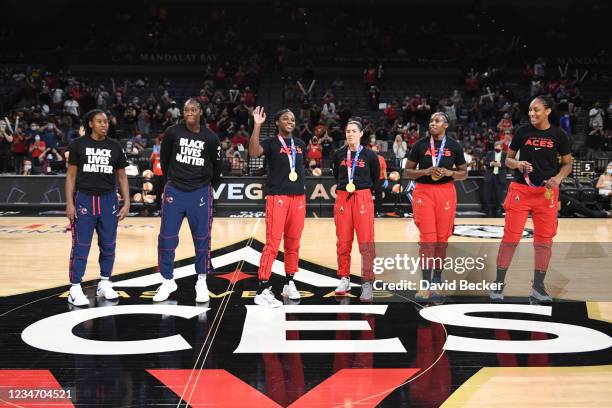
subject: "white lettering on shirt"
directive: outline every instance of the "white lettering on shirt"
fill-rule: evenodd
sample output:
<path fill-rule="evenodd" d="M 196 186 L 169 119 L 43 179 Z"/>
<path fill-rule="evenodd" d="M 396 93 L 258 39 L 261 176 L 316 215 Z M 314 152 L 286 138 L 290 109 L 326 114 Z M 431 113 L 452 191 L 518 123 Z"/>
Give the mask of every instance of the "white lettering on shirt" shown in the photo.
<path fill-rule="evenodd" d="M 180 138 L 179 141 L 180 151 L 176 155 L 176 159 L 178 162 L 199 167 L 204 166 L 205 160 L 202 156 L 202 151 L 205 145 L 205 141 L 189 139 L 185 138 Z"/>
<path fill-rule="evenodd" d="M 110 164 L 111 154 L 111 149 L 92 148 L 88 147 L 85 149 L 86 161 L 83 166 L 83 172 L 92 173 L 98 173 L 113 174 L 113 168 Z"/>

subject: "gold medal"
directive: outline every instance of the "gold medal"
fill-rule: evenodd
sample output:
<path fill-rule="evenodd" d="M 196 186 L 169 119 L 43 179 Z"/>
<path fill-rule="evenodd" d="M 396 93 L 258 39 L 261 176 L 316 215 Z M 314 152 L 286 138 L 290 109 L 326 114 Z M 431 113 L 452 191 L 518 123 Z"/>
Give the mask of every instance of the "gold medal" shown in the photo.
<path fill-rule="evenodd" d="M 293 182 L 297 181 L 298 177 L 298 176 L 297 172 L 293 171 L 292 170 L 289 174 L 289 180 Z"/>
<path fill-rule="evenodd" d="M 352 193 L 354 192 L 356 188 L 354 183 L 351 182 L 347 184 L 346 189 L 347 192 Z"/>
<path fill-rule="evenodd" d="M 544 194 L 545 199 L 549 200 L 554 198 L 554 191 L 551 189 L 549 189 L 547 188 Z"/>
<path fill-rule="evenodd" d="M 434 174 L 431 175 L 432 180 L 437 181 L 438 179 L 439 181 L 441 177 L 438 176 Z"/>

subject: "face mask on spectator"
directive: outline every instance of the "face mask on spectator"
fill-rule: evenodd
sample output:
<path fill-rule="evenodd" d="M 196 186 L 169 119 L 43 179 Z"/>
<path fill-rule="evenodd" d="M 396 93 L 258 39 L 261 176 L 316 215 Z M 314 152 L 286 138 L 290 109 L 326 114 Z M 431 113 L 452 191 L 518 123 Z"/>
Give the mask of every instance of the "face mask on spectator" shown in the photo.
<path fill-rule="evenodd" d="M 53 159 L 53 155 L 52 154 L 48 154 L 47 156 L 47 160 L 50 161 L 54 160 Z"/>
<path fill-rule="evenodd" d="M 499 152 L 497 153 L 501 152 L 502 149 L 500 148 L 502 147 L 496 146 L 494 150 L 496 151 L 494 152 Z"/>
<path fill-rule="evenodd" d="M 612 175 L 612 168 L 608 168 L 607 170 L 607 174 Z"/>
<path fill-rule="evenodd" d="M 37 135 L 34 137 L 35 141 L 40 141 L 40 137 L 41 136 Z"/>
<path fill-rule="evenodd" d="M 38 128 L 38 125 L 34 124 L 31 125 L 31 130 L 36 131 L 34 130 L 38 130 L 39 126 Z"/>

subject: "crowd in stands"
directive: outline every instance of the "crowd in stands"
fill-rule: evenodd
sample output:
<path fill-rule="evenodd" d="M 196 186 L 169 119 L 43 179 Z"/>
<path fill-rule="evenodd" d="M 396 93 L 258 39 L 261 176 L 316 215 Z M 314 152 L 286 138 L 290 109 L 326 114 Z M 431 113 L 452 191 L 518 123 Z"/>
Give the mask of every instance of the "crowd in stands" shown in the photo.
<path fill-rule="evenodd" d="M 318 97 L 311 92 L 313 81 L 308 71 L 296 82 L 290 77 L 285 79 L 284 92 L 286 103 L 295 105 L 298 116 L 297 134 L 307 143 L 309 158 L 325 169 L 329 169 L 329 161 L 334 150 L 342 146 L 344 142 L 343 130 L 349 117 L 361 114 L 364 118 L 364 144 L 379 145 L 391 168 L 397 169 L 402 159 L 408 156 L 412 145 L 421 137 L 427 134 L 429 116 L 438 111 L 446 113 L 449 119 L 449 134 L 463 143 L 470 172 L 482 172 L 485 166 L 484 159 L 496 141 L 503 141 L 503 150 L 507 151 L 516 128 L 527 122 L 527 111 L 529 100 L 540 95 L 550 95 L 557 105 L 551 119 L 554 124 L 561 126 L 572 138 L 579 118 L 588 112 L 588 128 L 585 146 L 573 152 L 575 157 L 589 159 L 609 157 L 612 152 L 612 98 L 604 109 L 600 107 L 603 101 L 586 106 L 580 91 L 580 78 L 567 76 L 561 67 L 547 70 L 543 61 L 539 59 L 525 70 L 518 89 L 510 88 L 495 71 L 479 74 L 472 70 L 466 74 L 464 89 L 455 89 L 445 95 L 432 96 L 426 90 L 419 94 L 406 95 L 403 100 L 385 97 L 383 69 L 381 65 L 371 64 L 364 69 L 363 82 L 369 109 L 355 112 L 351 104 L 335 96 L 336 91 L 342 94 L 341 80 L 333 80 L 323 94 Z"/>
<path fill-rule="evenodd" d="M 364 92 L 371 102 L 368 109 L 357 111 L 335 95 L 344 87 L 342 79 L 333 80 L 322 95 L 313 95 L 314 74 L 308 66 L 299 81 L 285 81 L 285 96 L 288 103 L 297 102 L 296 114 L 298 123 L 295 134 L 307 144 L 309 163 L 329 174 L 332 152 L 344 144 L 344 128 L 350 116 L 361 115 L 364 119 L 364 145 L 376 145 L 387 161 L 390 169 L 397 169 L 417 139 L 426 135 L 430 113 L 441 111 L 446 113 L 450 121 L 449 134 L 462 142 L 471 173 L 484 171 L 483 159 L 496 141 L 501 140 L 506 152 L 516 126 L 526 121 L 526 103 L 491 72 L 479 74 L 472 70 L 466 74 L 464 87 L 434 98 L 425 90 L 419 94 L 406 95 L 403 100 L 385 98 L 384 72 L 381 64 L 371 64 L 364 69 L 363 78 Z M 165 129 L 180 120 L 182 100 L 177 101 L 173 94 L 173 79 L 163 76 L 158 78 L 138 77 L 120 82 L 112 79 L 107 83 L 73 75 L 69 72 L 51 72 L 33 68 L 25 71 L 2 70 L 2 84 L 12 83 L 19 89 L 16 105 L 25 107 L 10 109 L 0 122 L 1 173 L 12 172 L 18 174 L 42 174 L 60 172 L 65 169 L 64 154 L 69 142 L 83 133 L 81 120 L 82 114 L 94 107 L 106 111 L 110 121 L 109 136 L 123 140 L 128 157 L 152 166 Z M 260 72 L 259 56 L 255 54 L 247 60 L 215 66 L 207 65 L 199 78 L 194 78 L 193 93 L 203 107 L 206 125 L 219 135 L 227 162 L 225 171 L 234 175 L 245 174 L 249 163 L 247 152 L 252 112 L 256 104 Z M 523 82 L 527 99 L 543 94 L 552 95 L 557 105 L 558 124 L 572 136 L 578 116 L 588 114 L 588 125 L 585 148 L 574 153 L 587 159 L 607 157 L 612 149 L 612 98 L 603 109 L 601 100 L 585 107 L 580 91 L 580 78 L 569 78 L 560 66 L 557 70 L 547 68 L 541 59 L 525 69 Z"/>
<path fill-rule="evenodd" d="M 122 140 L 128 158 L 138 163 L 140 168 L 153 165 L 165 129 L 179 121 L 182 116 L 182 105 L 187 97 L 175 98 L 172 79 L 162 76 L 154 80 L 147 77 L 135 78 L 119 82 L 112 79 L 107 83 L 103 80 L 93 80 L 66 72 L 55 73 L 34 68 L 23 71 L 2 70 L 1 85 L 14 86 L 17 90 L 15 96 L 15 106 L 2 114 L 0 121 L 0 173 L 31 174 L 49 174 L 65 171 L 65 153 L 71 140 L 84 134 L 82 119 L 85 113 L 95 108 L 105 111 L 109 119 L 108 137 Z M 198 99 L 203 107 L 206 125 L 219 135 L 228 158 L 237 152 L 246 160 L 244 147 L 248 141 L 249 118 L 254 107 L 259 83 L 259 64 L 256 54 L 248 60 L 234 64 L 228 62 L 217 67 L 207 66 L 201 77 L 194 79 L 192 96 Z"/>

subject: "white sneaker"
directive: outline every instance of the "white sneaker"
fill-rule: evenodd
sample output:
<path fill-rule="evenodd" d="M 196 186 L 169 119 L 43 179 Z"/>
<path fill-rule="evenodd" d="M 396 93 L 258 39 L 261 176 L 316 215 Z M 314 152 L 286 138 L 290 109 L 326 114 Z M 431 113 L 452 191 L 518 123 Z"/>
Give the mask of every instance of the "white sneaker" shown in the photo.
<path fill-rule="evenodd" d="M 290 280 L 288 284 L 284 285 L 283 289 L 282 296 L 287 297 L 292 300 L 297 300 L 301 297 L 300 293 L 296 288 L 295 284 L 293 280 Z"/>
<path fill-rule="evenodd" d="M 161 285 L 157 290 L 157 292 L 153 298 L 153 302 L 161 302 L 167 300 L 171 293 L 177 290 L 177 286 L 173 278 L 169 280 L 164 279 L 163 283 Z"/>
<path fill-rule="evenodd" d="M 108 280 L 100 280 L 97 286 L 96 296 L 102 296 L 106 299 L 109 300 L 119 299 L 119 295 L 112 287 L 112 283 Z"/>
<path fill-rule="evenodd" d="M 206 278 L 205 277 L 203 278 L 198 278 L 195 287 L 196 293 L 196 297 L 195 301 L 198 303 L 204 303 L 209 301 L 210 300 L 209 293 L 207 286 Z"/>
<path fill-rule="evenodd" d="M 254 299 L 255 304 L 272 308 L 276 308 L 282 306 L 283 303 L 275 298 L 274 294 L 272 293 L 271 289 L 263 289 L 262 293 L 256 295 Z"/>
<path fill-rule="evenodd" d="M 73 305 L 81 307 L 82 306 L 89 306 L 89 299 L 84 295 L 81 285 L 71 285 L 70 292 L 68 298 L 68 302 Z"/>
<path fill-rule="evenodd" d="M 350 284 L 350 279 L 347 277 L 342 277 L 338 286 L 335 290 L 335 294 L 338 295 L 344 295 L 350 292 L 351 287 Z"/>

